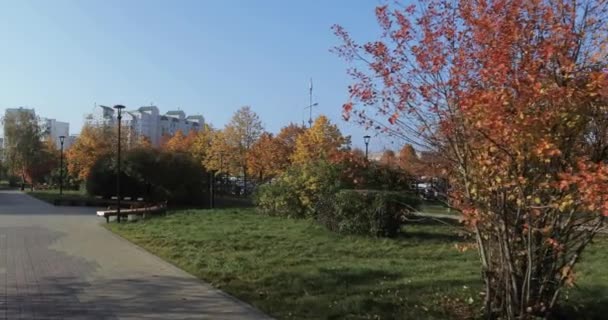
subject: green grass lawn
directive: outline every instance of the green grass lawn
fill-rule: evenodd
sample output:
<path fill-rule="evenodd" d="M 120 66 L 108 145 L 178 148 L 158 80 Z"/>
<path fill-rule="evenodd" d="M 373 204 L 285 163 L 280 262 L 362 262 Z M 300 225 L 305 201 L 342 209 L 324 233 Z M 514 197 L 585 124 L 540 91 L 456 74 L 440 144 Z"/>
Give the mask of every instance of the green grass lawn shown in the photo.
<path fill-rule="evenodd" d="M 474 252 L 459 253 L 453 246 L 462 241 L 458 228 L 444 225 L 408 225 L 404 236 L 397 239 L 378 239 L 334 234 L 310 221 L 268 217 L 255 214 L 253 209 L 227 209 L 210 211 L 182 211 L 163 218 L 152 219 L 134 223 L 108 224 L 108 228 L 219 288 L 253 305 L 279 319 L 443 319 L 469 316 L 478 307 L 480 286 L 478 263 Z M 584 258 L 580 271 L 580 286 L 569 293 L 573 308 L 598 302 L 601 297 L 605 306 L 608 293 L 608 272 L 604 266 L 608 259 L 608 240 L 603 239 L 596 244 Z"/>
<path fill-rule="evenodd" d="M 439 201 L 430 201 L 426 200 L 421 203 L 419 209 L 417 210 L 423 213 L 437 214 L 452 215 L 458 215 L 461 213 L 457 210 L 448 208 L 445 204 Z"/>

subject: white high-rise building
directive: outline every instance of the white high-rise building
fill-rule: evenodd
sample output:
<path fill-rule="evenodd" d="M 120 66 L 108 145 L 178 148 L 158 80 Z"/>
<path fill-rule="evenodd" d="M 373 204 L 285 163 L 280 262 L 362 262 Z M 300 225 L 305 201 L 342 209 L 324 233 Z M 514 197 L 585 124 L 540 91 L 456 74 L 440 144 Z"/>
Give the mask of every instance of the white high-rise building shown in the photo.
<path fill-rule="evenodd" d="M 57 148 L 59 149 L 61 145 L 60 140 L 60 136 L 69 137 L 69 123 L 65 122 L 58 121 L 54 119 L 44 119 L 45 128 L 44 129 L 46 133 L 48 138 L 55 142 Z M 64 146 L 65 148 L 65 143 Z"/>
<path fill-rule="evenodd" d="M 191 130 L 198 131 L 204 126 L 204 117 L 200 115 L 195 115 L 187 116 L 182 110 L 170 111 L 163 115 L 160 114 L 159 109 L 155 106 L 143 106 L 136 110 L 123 111 L 122 126 L 132 129 L 129 132 L 135 136 L 132 138 L 144 137 L 148 138 L 151 144 L 156 147 L 160 146 L 161 142 L 163 136 L 171 136 L 180 130 L 187 135 Z M 115 126 L 117 122 L 115 109 L 103 106 L 96 106 L 91 114 L 86 116 L 85 122 L 92 125 L 102 125 Z"/>

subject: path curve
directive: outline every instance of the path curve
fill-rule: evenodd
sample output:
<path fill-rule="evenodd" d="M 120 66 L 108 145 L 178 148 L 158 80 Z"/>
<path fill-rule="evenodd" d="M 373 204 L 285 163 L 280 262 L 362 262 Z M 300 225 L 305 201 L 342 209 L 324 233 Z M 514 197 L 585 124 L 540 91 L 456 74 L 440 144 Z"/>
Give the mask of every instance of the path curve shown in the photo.
<path fill-rule="evenodd" d="M 95 216 L 95 208 L 55 207 L 16 191 L 0 191 L 0 319 L 221 319 L 271 319 L 252 307 L 200 281 L 170 264 L 113 234 L 99 225 L 103 221 Z"/>

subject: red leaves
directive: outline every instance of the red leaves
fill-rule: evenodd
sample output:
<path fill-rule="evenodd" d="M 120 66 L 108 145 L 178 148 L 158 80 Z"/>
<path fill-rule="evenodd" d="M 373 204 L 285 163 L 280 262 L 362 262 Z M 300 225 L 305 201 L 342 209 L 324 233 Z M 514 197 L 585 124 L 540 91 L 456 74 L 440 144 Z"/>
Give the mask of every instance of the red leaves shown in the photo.
<path fill-rule="evenodd" d="M 378 22 L 380 25 L 384 30 L 388 30 L 390 29 L 392 24 L 390 18 L 388 14 L 388 6 L 386 5 L 382 5 L 384 6 L 380 6 L 376 7 L 375 11 Z"/>
<path fill-rule="evenodd" d="M 350 120 L 350 116 L 353 108 L 353 104 L 350 102 L 343 104 L 343 110 L 342 114 L 343 118 L 345 121 L 349 121 Z"/>
<path fill-rule="evenodd" d="M 378 6 L 376 16 L 383 32 L 380 37 L 361 46 L 355 43 L 343 28 L 334 25 L 334 31 L 343 41 L 341 55 L 355 59 L 350 73 L 354 83 L 350 88 L 350 101 L 343 105 L 343 117 L 348 120 L 354 114 L 362 125 L 384 134 L 398 130 L 398 135 L 422 144 L 444 147 L 460 154 L 449 154 L 454 165 L 464 165 L 458 161 L 469 160 L 466 180 L 474 180 L 479 188 L 491 188 L 495 191 L 518 187 L 541 192 L 559 191 L 576 199 L 575 203 L 599 215 L 604 195 L 608 201 L 608 173 L 593 167 L 577 166 L 576 162 L 588 152 L 581 147 L 590 139 L 585 133 L 586 117 L 591 117 L 589 106 L 608 94 L 608 71 L 593 71 L 572 58 L 571 43 L 575 43 L 581 33 L 574 29 L 577 7 L 553 6 L 547 2 L 505 1 L 460 2 L 456 3 L 431 0 L 406 7 Z M 597 40 L 606 42 L 604 34 L 595 34 Z M 501 182 L 494 179 L 488 184 L 488 176 L 501 177 Z M 584 50 L 600 50 L 591 46 Z M 602 108 L 598 114 L 606 114 Z"/>
<path fill-rule="evenodd" d="M 391 125 L 395 125 L 395 124 L 397 121 L 399 117 L 399 114 L 398 113 L 394 113 L 388 120 L 388 121 Z"/>

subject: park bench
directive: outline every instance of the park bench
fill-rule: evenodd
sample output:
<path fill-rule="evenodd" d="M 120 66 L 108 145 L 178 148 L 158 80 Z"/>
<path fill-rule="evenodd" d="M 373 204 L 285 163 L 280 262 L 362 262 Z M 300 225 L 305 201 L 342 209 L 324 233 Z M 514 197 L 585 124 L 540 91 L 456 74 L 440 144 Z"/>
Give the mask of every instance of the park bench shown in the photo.
<path fill-rule="evenodd" d="M 132 215 L 140 216 L 143 218 L 154 215 L 166 214 L 167 202 L 165 201 L 164 203 L 136 208 L 126 208 L 120 210 L 120 217 L 126 217 Z M 109 222 L 110 217 L 114 216 L 118 216 L 118 212 L 116 208 L 110 208 L 107 210 L 97 211 L 97 216 L 102 217 L 106 219 L 106 223 L 110 223 Z"/>

